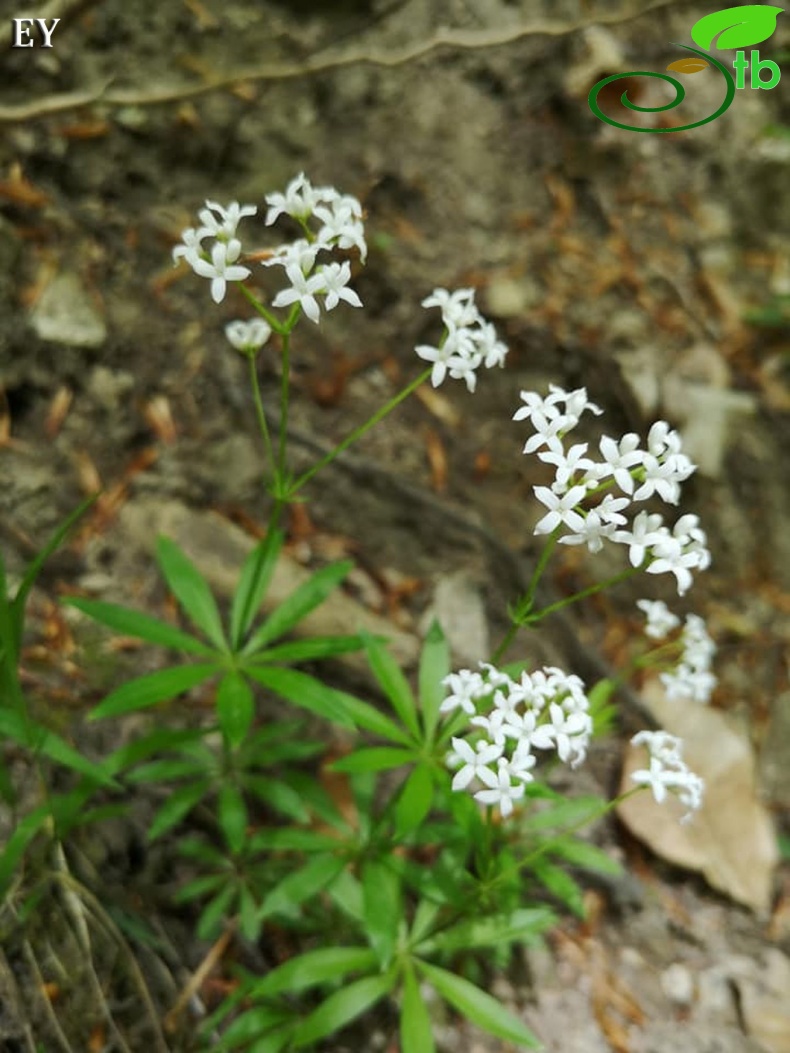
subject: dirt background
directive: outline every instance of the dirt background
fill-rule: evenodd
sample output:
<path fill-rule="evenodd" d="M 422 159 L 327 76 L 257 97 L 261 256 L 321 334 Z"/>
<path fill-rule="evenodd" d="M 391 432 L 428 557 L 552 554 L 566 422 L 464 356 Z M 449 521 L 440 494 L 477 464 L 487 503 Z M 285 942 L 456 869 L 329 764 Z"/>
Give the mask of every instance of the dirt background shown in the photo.
<path fill-rule="evenodd" d="M 428 612 L 472 612 L 452 629 L 458 659 L 473 660 L 504 630 L 503 608 L 534 554 L 536 466 L 519 456 L 524 433 L 510 421 L 521 389 L 587 385 L 611 432 L 640 431 L 661 416 L 681 428 L 700 471 L 686 488 L 684 508 L 702 516 L 715 562 L 682 605 L 705 615 L 720 648 L 715 706 L 739 727 L 756 763 L 753 792 L 781 830 L 790 809 L 790 694 L 786 677 L 790 618 L 790 437 L 788 108 L 785 79 L 773 91 L 742 90 L 725 116 L 692 132 L 660 135 L 617 132 L 592 116 L 585 99 L 591 84 L 611 72 L 667 66 L 706 6 L 682 3 L 627 4 L 622 0 L 374 0 L 331 4 L 178 0 L 156 5 L 95 2 L 50 5 L 45 14 L 64 13 L 50 49 L 11 49 L 3 37 L 0 112 L 0 523 L 12 573 L 84 495 L 101 486 L 105 494 L 75 541 L 53 560 L 35 597 L 25 682 L 61 728 L 75 735 L 81 712 L 130 671 L 157 660 L 145 654 L 115 655 L 55 605 L 59 592 L 76 591 L 161 611 L 166 601 L 149 555 L 156 530 L 170 528 L 220 586 L 235 571 L 241 536 L 254 537 L 267 518 L 244 363 L 225 345 L 223 325 L 247 310 L 234 290 L 215 308 L 203 282 L 170 266 L 170 250 L 206 198 L 257 203 L 300 171 L 360 197 L 367 213 L 370 260 L 354 279 L 366 311 L 337 310 L 320 326 L 296 330 L 291 458 L 298 470 L 415 375 L 414 345 L 438 336 L 435 318 L 418 304 L 433 287 L 471 285 L 511 349 L 505 370 L 485 372 L 474 397 L 457 384 L 409 401 L 309 488 L 309 504 L 290 518 L 291 571 L 351 553 L 356 563 L 344 597 L 386 623 L 408 661 Z M 525 952 L 523 968 L 492 983 L 527 1019 L 551 1051 L 730 1051 L 790 1051 L 790 916 L 787 866 L 770 869 L 771 895 L 756 913 L 666 865 L 614 822 L 599 835 L 629 863 L 629 882 L 590 893 L 591 921 L 564 926 L 545 952 Z M 635 626 L 636 583 L 586 606 L 580 617 L 554 622 L 537 655 L 560 658 L 590 679 L 617 663 Z M 57 1048 L 35 978 L 15 961 L 2 972 L 0 1047 L 12 1053 L 41 1028 L 46 1050 Z M 616 566 L 568 551 L 549 585 L 558 594 L 583 587 Z M 696 120 L 715 109 L 722 91 L 711 71 L 687 80 L 687 101 L 665 121 Z M 184 942 L 170 960 L 172 985 L 152 984 L 163 1014 L 207 949 Z M 615 789 L 621 746 L 616 740 L 598 748 L 588 779 L 604 793 Z M 448 1020 L 441 1027 L 446 1049 L 493 1050 L 502 1047 Z M 150 1046 L 128 994 L 118 1013 L 132 1050 Z M 278 362 L 261 356 L 264 403 L 276 411 Z M 790 50 L 790 21 L 762 48 L 779 62 Z M 363 1048 L 395 1050 L 390 1021 L 383 1020 Z M 98 852 L 123 886 L 128 849 Z M 641 83 L 641 105 L 666 101 L 663 85 Z M 637 728 L 639 697 L 624 698 L 623 729 Z M 245 228 L 251 244 L 271 241 L 258 219 Z M 20 11 L 4 0 L 0 36 Z M 657 580 L 651 594 L 672 600 L 672 588 Z"/>

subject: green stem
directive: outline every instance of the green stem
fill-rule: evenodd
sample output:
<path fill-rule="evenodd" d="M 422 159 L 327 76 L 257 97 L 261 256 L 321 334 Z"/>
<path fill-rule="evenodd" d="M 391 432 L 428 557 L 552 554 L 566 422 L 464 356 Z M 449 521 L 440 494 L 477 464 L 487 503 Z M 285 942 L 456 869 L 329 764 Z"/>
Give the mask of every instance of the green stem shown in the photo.
<path fill-rule="evenodd" d="M 279 435 L 277 469 L 280 482 L 284 482 L 286 474 L 286 449 L 289 401 L 290 363 L 290 333 L 284 333 L 282 339 L 282 370 L 280 408 Z"/>
<path fill-rule="evenodd" d="M 276 477 L 277 471 L 277 465 L 275 458 L 274 451 L 263 405 L 256 366 L 256 355 L 249 355 L 250 380 L 256 411 L 256 416 L 258 425 L 272 472 Z"/>
<path fill-rule="evenodd" d="M 535 623 L 552 613 L 570 605 L 575 602 L 602 591 L 627 579 L 639 572 L 641 568 L 630 568 L 613 577 L 595 585 L 589 587 L 553 603 L 532 615 L 527 616 L 527 624 Z"/>
<path fill-rule="evenodd" d="M 431 375 L 430 367 L 423 372 L 365 422 L 355 429 L 332 450 L 298 478 L 290 489 L 289 498 L 294 495 L 322 469 L 332 462 L 338 456 L 384 418 L 411 394 Z"/>
<path fill-rule="evenodd" d="M 268 310 L 243 283 L 238 283 L 240 289 L 245 297 L 255 310 L 271 327 L 274 333 L 282 335 L 287 331 L 287 323 L 282 323 L 273 315 Z"/>
<path fill-rule="evenodd" d="M 541 553 L 532 576 L 526 594 L 517 602 L 513 618 L 513 623 L 494 652 L 491 661 L 495 666 L 515 638 L 519 630 L 524 625 L 524 619 L 532 607 L 540 579 L 544 572 L 558 540 L 562 524 L 560 524 L 550 535 Z"/>

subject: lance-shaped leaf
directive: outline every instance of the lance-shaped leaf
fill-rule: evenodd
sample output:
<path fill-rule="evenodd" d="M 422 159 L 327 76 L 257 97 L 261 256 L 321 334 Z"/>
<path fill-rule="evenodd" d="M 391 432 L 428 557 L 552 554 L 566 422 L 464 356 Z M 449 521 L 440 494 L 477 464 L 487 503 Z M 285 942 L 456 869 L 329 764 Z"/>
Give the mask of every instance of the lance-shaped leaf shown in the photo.
<path fill-rule="evenodd" d="M 698 46 L 710 51 L 715 39 L 717 49 L 735 49 L 752 47 L 768 39 L 775 32 L 777 16 L 785 9 L 777 6 L 760 4 L 737 6 L 710 13 L 697 21 L 691 29 L 691 37 Z"/>
<path fill-rule="evenodd" d="M 540 1044 L 529 1029 L 494 998 L 465 979 L 445 970 L 417 959 L 418 969 L 442 997 L 474 1024 L 491 1034 L 529 1049 L 539 1048 Z"/>
<path fill-rule="evenodd" d="M 353 565 L 350 561 L 343 561 L 321 569 L 315 573 L 292 593 L 273 611 L 260 628 L 256 630 L 243 649 L 243 654 L 248 655 L 258 651 L 271 641 L 283 636 L 330 595 L 348 573 Z"/>
<path fill-rule="evenodd" d="M 207 637 L 218 648 L 226 652 L 227 647 L 219 613 L 215 599 L 206 581 L 186 555 L 173 540 L 160 536 L 157 541 L 156 551 L 157 559 L 168 585 L 189 618 Z"/>
<path fill-rule="evenodd" d="M 250 988 L 248 994 L 252 999 L 270 997 L 284 992 L 294 994 L 328 982 L 333 983 L 350 972 L 376 969 L 376 958 L 372 950 L 366 947 L 330 947 L 307 952 L 290 959 L 270 972 L 265 977 Z"/>
<path fill-rule="evenodd" d="M 395 659 L 371 634 L 363 633 L 362 635 L 371 669 L 404 726 L 415 737 L 420 738 L 420 729 L 415 702 L 409 684 Z"/>
<path fill-rule="evenodd" d="M 253 694 L 246 680 L 235 671 L 225 675 L 220 683 L 216 698 L 216 706 L 219 725 L 228 744 L 235 749 L 243 742 L 250 728 L 254 715 L 254 701 Z"/>
<path fill-rule="evenodd" d="M 308 675 L 292 669 L 275 667 L 246 667 L 247 674 L 253 679 L 294 703 L 344 727 L 353 728 L 353 723 L 347 715 L 341 693 L 325 685 L 320 681 Z"/>
<path fill-rule="evenodd" d="M 391 866 L 381 861 L 372 859 L 365 862 L 362 873 L 363 905 L 366 934 L 382 968 L 387 968 L 392 958 L 396 945 L 400 923 L 403 916 L 401 885 L 400 877 Z"/>
<path fill-rule="evenodd" d="M 80 610 L 96 621 L 123 635 L 132 636 L 162 646 L 197 655 L 209 656 L 217 652 L 199 640 L 175 627 L 152 617 L 116 604 L 73 597 L 66 597 L 63 602 Z"/>
<path fill-rule="evenodd" d="M 359 1016 L 388 993 L 394 985 L 397 974 L 391 972 L 382 976 L 366 977 L 351 984 L 336 992 L 327 999 L 299 1025 L 292 1040 L 293 1048 L 298 1050 L 312 1045 L 320 1039 L 340 1029 Z"/>
<path fill-rule="evenodd" d="M 412 1053 L 435 1053 L 430 1015 L 421 994 L 411 963 L 407 961 L 404 971 L 400 1021 L 400 1034 L 401 1048 Z"/>
<path fill-rule="evenodd" d="M 448 643 L 438 622 L 434 620 L 424 641 L 419 664 L 419 699 L 427 737 L 432 739 L 439 715 L 439 708 L 445 696 L 445 690 L 441 681 L 450 673 L 450 655 Z"/>
<path fill-rule="evenodd" d="M 89 716 L 90 720 L 117 716 L 154 705 L 162 701 L 169 700 L 213 676 L 218 670 L 217 665 L 204 663 L 179 667 L 163 669 L 136 679 L 111 692 Z"/>
<path fill-rule="evenodd" d="M 416 766 L 407 779 L 402 789 L 395 807 L 395 823 L 397 836 L 403 836 L 420 826 L 430 810 L 433 799 L 434 786 L 430 768 L 424 763 Z"/>
<path fill-rule="evenodd" d="M 282 532 L 275 529 L 270 529 L 263 540 L 256 545 L 245 561 L 233 599 L 231 610 L 231 639 L 234 650 L 238 650 L 260 606 L 271 579 L 282 544 L 283 538 Z"/>

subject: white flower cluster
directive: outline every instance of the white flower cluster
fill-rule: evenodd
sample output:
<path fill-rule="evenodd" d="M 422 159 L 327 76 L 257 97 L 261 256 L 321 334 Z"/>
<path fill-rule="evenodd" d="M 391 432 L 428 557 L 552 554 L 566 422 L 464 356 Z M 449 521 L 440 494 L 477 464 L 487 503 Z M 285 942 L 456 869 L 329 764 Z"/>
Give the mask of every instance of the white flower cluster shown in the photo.
<path fill-rule="evenodd" d="M 680 436 L 663 421 L 655 422 L 648 433 L 646 448 L 642 448 L 639 437 L 631 432 L 616 440 L 606 435 L 599 441 L 600 461 L 587 457 L 588 443 L 579 443 L 566 448 L 563 441 L 587 409 L 598 415 L 602 409 L 588 400 L 585 387 L 569 392 L 552 385 L 546 398 L 527 390 L 520 393 L 524 404 L 514 415 L 513 420 L 529 419 L 536 433 L 525 442 L 524 453 L 537 452 L 540 459 L 556 468 L 552 487 L 536 486 L 533 492 L 548 511 L 533 528 L 536 534 L 550 534 L 563 525 L 568 531 L 558 541 L 570 545 L 585 544 L 591 552 L 599 552 L 606 540 L 627 545 L 632 566 L 641 567 L 653 574 L 674 573 L 681 596 L 692 584 L 692 569 L 703 570 L 711 564 L 706 537 L 695 514 L 682 515 L 670 530 L 661 514 L 639 511 L 630 523 L 624 512 L 634 503 L 647 500 L 655 495 L 673 506 L 679 502 L 681 484 L 696 468 L 682 451 Z M 585 499 L 615 486 L 620 494 L 606 493 L 594 508 L 581 507 Z"/>
<path fill-rule="evenodd" d="M 668 698 L 689 698 L 700 703 L 707 703 L 718 680 L 711 671 L 712 660 L 716 652 L 716 646 L 709 634 L 702 618 L 690 613 L 686 618 L 681 639 L 682 651 L 680 661 L 674 670 L 660 674 L 660 678 L 665 687 Z M 647 616 L 646 635 L 656 639 L 663 639 L 680 624 L 679 618 L 671 612 L 662 601 L 638 600 L 637 605 Z"/>
<path fill-rule="evenodd" d="M 290 182 L 284 194 L 275 193 L 265 196 L 268 207 L 265 224 L 272 225 L 283 213 L 293 217 L 304 229 L 305 237 L 274 248 L 262 262 L 264 266 L 283 266 L 290 285 L 278 293 L 272 302 L 273 307 L 285 307 L 298 303 L 308 318 L 317 324 L 320 316 L 318 296 L 324 297 L 324 310 L 331 310 L 342 300 L 356 307 L 363 306 L 356 292 L 348 288 L 350 265 L 349 261 L 317 264 L 318 253 L 357 248 L 363 263 L 367 254 L 361 204 L 354 196 L 341 194 L 333 187 L 313 187 L 303 173 Z M 173 261 L 183 258 L 196 273 L 211 280 L 211 296 L 217 304 L 224 299 L 227 281 L 244 281 L 252 272 L 239 262 L 243 246 L 237 235 L 237 225 L 243 217 L 256 215 L 257 206 L 232 203 L 226 207 L 207 201 L 206 208 L 199 213 L 200 226 L 183 231 L 182 242 L 173 249 Z M 315 232 L 307 225 L 312 217 L 319 221 L 320 226 Z M 203 244 L 209 238 L 215 239 L 210 248 Z"/>
<path fill-rule="evenodd" d="M 452 673 L 442 681 L 449 693 L 439 709 L 444 714 L 460 708 L 470 716 L 470 725 L 484 733 L 472 744 L 459 736 L 452 739 L 453 752 L 448 755 L 448 766 L 456 769 L 451 788 L 457 791 L 481 784 L 474 794 L 475 799 L 487 805 L 497 805 L 505 818 L 512 812 L 514 802 L 523 797 L 526 783 L 533 780 L 532 769 L 537 762 L 533 750 L 555 750 L 560 759 L 575 767 L 584 760 L 593 727 L 584 685 L 580 678 L 553 667 L 522 674 L 518 682 L 493 666 L 481 663 L 484 674 L 469 670 Z M 491 707 L 486 714 L 477 714 L 477 702 L 492 696 Z"/>
<path fill-rule="evenodd" d="M 434 388 L 442 383 L 448 373 L 452 379 L 464 379 L 470 393 L 476 389 L 477 371 L 482 364 L 487 368 L 503 364 L 509 349 L 498 339 L 494 326 L 483 318 L 474 303 L 474 290 L 470 288 L 453 291 L 438 288 L 421 303 L 424 308 L 439 307 L 446 332 L 438 347 L 420 344 L 414 349 L 420 358 L 433 364 L 431 379 Z"/>
<path fill-rule="evenodd" d="M 691 812 L 701 807 L 704 790 L 704 782 L 701 777 L 691 772 L 682 758 L 682 743 L 678 738 L 665 731 L 641 731 L 634 736 L 631 741 L 634 746 L 646 746 L 649 756 L 649 767 L 633 772 L 631 777 L 638 785 L 649 786 L 657 803 L 663 803 L 667 796 L 667 791 L 674 793 L 688 810 L 682 821 L 689 820 Z"/>

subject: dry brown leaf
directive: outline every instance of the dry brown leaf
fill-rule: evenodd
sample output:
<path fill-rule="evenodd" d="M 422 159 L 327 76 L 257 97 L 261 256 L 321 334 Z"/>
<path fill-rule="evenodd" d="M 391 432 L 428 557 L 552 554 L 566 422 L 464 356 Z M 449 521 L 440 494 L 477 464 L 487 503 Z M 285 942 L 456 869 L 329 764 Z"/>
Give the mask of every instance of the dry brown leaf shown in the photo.
<path fill-rule="evenodd" d="M 444 492 L 447 486 L 448 466 L 447 454 L 441 438 L 434 429 L 428 428 L 425 436 L 426 446 L 426 453 L 430 468 L 431 480 L 431 485 L 434 491 L 438 493 Z"/>
<path fill-rule="evenodd" d="M 461 414 L 453 405 L 447 397 L 432 388 L 420 387 L 414 392 L 415 396 L 429 411 L 434 416 L 443 423 L 454 428 L 461 423 Z"/>
<path fill-rule="evenodd" d="M 631 796 L 618 807 L 618 815 L 632 833 L 658 855 L 676 865 L 702 873 L 711 886 L 756 911 L 768 910 L 779 852 L 770 815 L 757 797 L 756 761 L 748 739 L 725 714 L 689 701 L 668 699 L 660 684 L 654 680 L 643 689 L 642 701 L 663 728 L 684 740 L 684 761 L 705 780 L 706 788 L 703 806 L 688 823 L 680 823 L 685 808 L 673 797 L 659 806 L 648 791 Z M 645 749 L 628 747 L 620 792 L 632 789 L 631 772 L 646 767 Z"/>
<path fill-rule="evenodd" d="M 73 392 L 67 385 L 61 385 L 50 402 L 44 427 L 46 437 L 52 441 L 59 433 L 70 408 L 73 398 Z"/>

